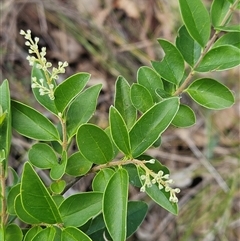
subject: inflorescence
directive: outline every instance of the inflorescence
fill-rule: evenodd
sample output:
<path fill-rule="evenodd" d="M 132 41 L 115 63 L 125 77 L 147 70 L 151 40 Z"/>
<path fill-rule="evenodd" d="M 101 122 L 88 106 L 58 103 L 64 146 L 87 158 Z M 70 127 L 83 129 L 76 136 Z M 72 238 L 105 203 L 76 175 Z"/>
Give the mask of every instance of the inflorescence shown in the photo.
<path fill-rule="evenodd" d="M 45 57 L 46 55 L 46 47 L 42 47 L 40 53 L 38 46 L 39 38 L 35 37 L 33 41 L 31 34 L 31 30 L 26 30 L 28 31 L 21 30 L 20 33 L 27 40 L 25 43 L 26 46 L 29 47 L 29 56 L 27 56 L 27 60 L 29 61 L 30 66 L 33 66 L 35 62 L 37 68 L 43 71 L 45 79 L 41 78 L 37 80 L 37 77 L 32 76 L 32 88 L 38 88 L 39 90 L 39 94 L 41 95 L 45 95 L 47 94 L 52 101 L 54 98 L 54 94 L 55 80 L 58 79 L 58 74 L 65 73 L 65 69 L 68 65 L 67 61 L 63 62 L 59 61 L 58 64 L 58 68 L 53 67 L 51 74 L 48 69 L 52 67 L 52 63 L 48 62 L 47 61 Z"/>
<path fill-rule="evenodd" d="M 164 173 L 161 169 L 158 173 L 154 173 L 152 170 L 148 169 L 145 165 L 144 171 L 145 169 L 145 174 L 140 177 L 143 182 L 144 180 L 144 183 L 140 190 L 141 192 L 145 192 L 147 186 L 149 189 L 153 184 L 157 184 L 160 190 L 164 188 L 166 192 L 170 192 L 169 202 L 170 201 L 177 204 L 178 200 L 178 199 L 175 194 L 180 192 L 180 189 L 178 188 L 173 188 L 169 185 L 174 183 L 172 179 L 171 180 L 169 174 L 164 174 Z M 154 163 L 153 160 L 155 161 L 154 159 L 150 159 L 152 160 L 146 162 L 150 163 Z"/>

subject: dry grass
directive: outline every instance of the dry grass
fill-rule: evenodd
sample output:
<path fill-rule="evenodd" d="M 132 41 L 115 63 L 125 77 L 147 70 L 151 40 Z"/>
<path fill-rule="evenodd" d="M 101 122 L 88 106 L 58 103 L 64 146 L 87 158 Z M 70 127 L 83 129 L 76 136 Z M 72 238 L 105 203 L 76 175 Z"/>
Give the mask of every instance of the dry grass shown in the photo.
<path fill-rule="evenodd" d="M 25 58 L 27 54 L 24 45 L 24 41 L 19 34 L 19 29 L 32 29 L 33 35 L 41 37 L 40 45 L 48 48 L 48 59 L 56 64 L 58 60 L 68 61 L 70 65 L 67 75 L 80 71 L 90 72 L 92 76 L 92 84 L 102 82 L 104 86 L 97 115 L 97 120 L 101 126 L 106 126 L 107 109 L 112 100 L 115 79 L 120 74 L 131 82 L 135 81 L 137 68 L 143 65 L 149 65 L 151 60 L 160 59 L 162 54 L 156 40 L 160 37 L 173 41 L 177 29 L 180 25 L 180 17 L 177 10 L 176 1 L 135 0 L 131 1 L 121 0 L 108 1 L 90 0 L 67 1 L 61 0 L 30 0 L 5 0 L 0 3 L 1 8 L 0 43 L 0 83 L 5 77 L 9 79 L 13 97 L 29 104 L 37 104 L 32 100 L 29 85 L 30 68 Z M 218 112 L 210 112 L 191 104 L 198 116 L 198 121 L 196 125 L 189 129 L 178 131 L 171 129 L 164 134 L 162 148 L 149 151 L 170 168 L 177 185 L 181 187 L 182 191 L 180 195 L 180 212 L 178 217 L 174 217 L 149 201 L 149 214 L 139 230 L 130 240 L 149 241 L 235 241 L 240 239 L 240 198 L 239 161 L 240 155 L 239 124 L 240 110 L 239 85 L 239 69 L 213 74 L 217 78 L 226 83 L 236 93 L 236 103 L 232 108 Z M 13 142 L 11 161 L 16 168 L 20 167 L 20 162 L 26 160 L 25 153 L 29 143 L 15 135 Z M 133 188 L 130 195 L 135 199 L 144 199 L 148 201 L 144 195 L 138 195 Z"/>

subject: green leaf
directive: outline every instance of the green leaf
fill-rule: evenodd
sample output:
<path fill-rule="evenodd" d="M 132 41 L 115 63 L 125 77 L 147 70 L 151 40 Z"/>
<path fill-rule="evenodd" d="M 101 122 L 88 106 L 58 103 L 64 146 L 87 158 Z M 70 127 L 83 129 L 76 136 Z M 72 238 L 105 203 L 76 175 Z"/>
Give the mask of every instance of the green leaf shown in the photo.
<path fill-rule="evenodd" d="M 87 221 L 98 214 L 99 214 L 102 209 L 102 202 L 103 194 L 99 192 L 90 192 L 86 193 L 81 193 L 73 195 L 64 200 L 60 206 L 59 209 L 60 212 L 65 226 L 72 226 L 79 227 L 86 223 Z"/>
<path fill-rule="evenodd" d="M 182 56 L 178 49 L 171 43 L 169 41 L 162 39 L 158 39 L 159 44 L 161 45 L 165 53 L 165 55 L 162 61 L 161 62 L 153 61 L 152 60 L 152 65 L 155 70 L 166 80 L 178 86 L 180 82 L 182 79 L 184 72 L 184 61 Z"/>
<path fill-rule="evenodd" d="M 62 237 L 61 241 L 92 241 L 89 237 L 80 230 L 74 227 L 68 227 L 64 229 L 63 229 L 62 233 Z"/>
<path fill-rule="evenodd" d="M 232 45 L 240 49 L 240 32 L 229 32 L 231 33 L 227 33 L 222 36 L 214 43 L 213 48 L 214 48 L 224 45 Z"/>
<path fill-rule="evenodd" d="M 98 126 L 91 124 L 85 124 L 81 126 L 80 127 L 77 133 L 77 141 L 78 147 L 83 156 L 88 160 L 93 163 L 98 164 L 103 164 L 108 162 L 112 160 L 113 154 L 113 148 L 110 140 L 106 133 L 100 128 Z"/>
<path fill-rule="evenodd" d="M 137 113 L 136 110 L 131 101 L 130 92 L 130 87 L 127 81 L 121 76 L 119 76 L 116 82 L 115 86 L 116 94 L 115 92 L 114 105 L 115 107 L 119 112 L 123 118 L 128 128 L 129 130 L 135 122 L 137 117 Z"/>
<path fill-rule="evenodd" d="M 109 115 L 110 127 L 112 138 L 116 146 L 127 156 L 131 155 L 130 154 L 130 143 L 129 136 L 128 132 L 127 127 L 122 117 L 118 111 L 115 107 L 111 106 L 110 108 Z"/>
<path fill-rule="evenodd" d="M 183 21 L 189 33 L 192 37 L 195 40 L 203 47 L 205 46 L 209 39 L 210 35 L 210 18 L 208 12 L 203 3 L 201 0 L 179 0 L 181 13 Z"/>
<path fill-rule="evenodd" d="M 4 241 L 22 241 L 23 236 L 22 231 L 19 226 L 13 223 L 11 224 L 9 224 L 6 228 L 5 233 L 5 237 Z"/>
<path fill-rule="evenodd" d="M 220 46 L 212 49 L 208 52 L 206 54 L 203 58 L 199 65 L 195 70 L 199 72 L 207 72 L 217 70 L 217 71 L 226 70 L 234 67 L 240 65 L 240 49 L 236 47 L 228 45 L 229 46 L 225 45 L 226 46 Z"/>
<path fill-rule="evenodd" d="M 103 200 L 103 214 L 105 222 L 107 228 L 109 233 L 114 241 L 126 241 L 127 217 L 127 213 L 128 191 L 128 174 L 126 170 L 121 168 L 121 169 L 117 170 L 115 174 L 111 178 L 105 190 Z"/>
<path fill-rule="evenodd" d="M 150 187 L 147 187 L 146 185 L 146 192 L 151 199 L 159 205 L 171 213 L 175 215 L 179 214 L 178 213 L 178 207 L 176 203 L 173 203 L 169 201 L 170 193 L 165 191 L 165 189 L 161 189 L 160 191 L 157 185 L 158 184 L 154 184 Z M 145 172 L 140 168 L 138 168 L 139 174 L 139 178 L 141 175 L 145 175 Z M 143 186 L 143 182 L 141 179 L 142 184 Z"/>
<path fill-rule="evenodd" d="M 199 79 L 195 81 L 190 85 L 186 91 L 194 101 L 195 101 L 199 104 L 207 108 L 212 109 L 218 110 L 230 107 L 234 104 L 234 99 L 233 95 L 229 89 L 224 85 L 213 79 L 207 78 L 202 78 L 204 79 Z"/>
<path fill-rule="evenodd" d="M 51 191 L 55 194 L 59 194 L 63 192 L 64 188 L 66 187 L 66 183 L 65 180 L 59 180 L 57 181 L 52 183 L 50 186 Z"/>
<path fill-rule="evenodd" d="M 129 203 L 128 201 L 127 219 L 127 237 L 130 237 L 139 227 L 147 214 L 148 206 L 145 202 L 139 201 L 130 201 Z"/>
<path fill-rule="evenodd" d="M 35 236 L 43 229 L 39 226 L 35 226 L 33 227 L 27 231 L 27 232 L 24 237 L 24 241 L 32 241 L 32 240 L 34 237 Z"/>
<path fill-rule="evenodd" d="M 4 80 L 0 86 L 0 116 L 1 120 L 0 125 L 0 151 L 4 150 L 5 156 L 4 154 L 5 158 L 3 159 L 7 159 L 10 150 L 11 140 L 11 114 L 10 95 L 9 84 L 7 80 Z M 4 165 L 7 166 L 6 162 Z"/>
<path fill-rule="evenodd" d="M 61 223 L 62 221 L 58 210 L 56 205 L 43 183 L 38 176 L 30 164 L 27 161 L 24 165 L 24 168 L 22 176 L 21 189 L 21 194 L 20 196 L 23 207 L 28 213 L 36 219 L 42 222 L 50 224 Z"/>
<path fill-rule="evenodd" d="M 179 29 L 177 38 L 176 39 L 176 45 L 185 60 L 190 66 L 194 66 L 194 65 L 198 60 L 201 54 L 201 51 L 202 49 L 198 42 L 194 40 L 188 32 L 185 25 L 184 25 Z"/>
<path fill-rule="evenodd" d="M 142 186 L 138 175 L 137 167 L 133 164 L 127 164 L 129 165 L 124 165 L 123 168 L 127 170 L 129 176 L 129 180 L 130 184 L 131 184 L 136 187 L 140 187 Z"/>
<path fill-rule="evenodd" d="M 44 143 L 37 143 L 32 146 L 28 153 L 28 157 L 30 162 L 35 166 L 42 169 L 49 169 L 57 163 L 58 163 L 58 160 L 56 155 L 53 149 L 48 145 Z"/>
<path fill-rule="evenodd" d="M 228 1 L 224 0 L 214 0 L 212 3 L 210 13 L 212 24 L 214 27 L 223 25 L 224 23 L 222 22 L 224 19 L 227 13 L 230 8 L 230 3 Z"/>
<path fill-rule="evenodd" d="M 239 24 L 237 25 L 223 26 L 217 26 L 216 25 L 215 30 L 229 32 L 240 32 L 240 26 Z"/>
<path fill-rule="evenodd" d="M 150 108 L 152 107 L 154 103 L 151 95 L 147 88 L 139 84 L 134 83 L 131 87 L 131 99 L 133 104 L 135 108 L 144 113 L 145 112 Z"/>
<path fill-rule="evenodd" d="M 68 110 L 67 115 L 67 132 L 69 137 L 71 137 L 76 134 L 77 130 L 81 124 L 87 123 L 94 113 L 96 109 L 97 101 L 98 96 L 102 86 L 101 84 L 90 87 L 90 88 L 87 89 L 78 96 L 71 104 Z"/>
<path fill-rule="evenodd" d="M 22 135 L 33 139 L 45 141 L 59 140 L 60 139 L 59 134 L 56 128 L 47 118 L 37 111 L 26 105 L 22 103 L 16 101 L 12 101 L 11 103 L 12 107 L 12 124 L 14 129 Z"/>
<path fill-rule="evenodd" d="M 96 175 L 93 180 L 92 185 L 92 187 L 94 191 L 104 192 L 105 189 L 110 179 L 115 172 L 111 169 L 109 168 L 105 168 L 101 170 L 96 174 Z"/>
<path fill-rule="evenodd" d="M 20 191 L 20 184 L 16 184 L 18 185 L 13 186 L 10 190 L 7 197 L 7 209 L 8 213 L 12 215 L 16 215 L 15 208 L 15 198 L 19 195 Z"/>
<path fill-rule="evenodd" d="M 51 169 L 50 174 L 51 179 L 56 180 L 58 180 L 62 178 L 62 177 L 65 173 L 66 168 L 67 164 L 67 153 L 65 150 L 62 154 L 61 158 L 58 162 L 53 165 Z"/>
<path fill-rule="evenodd" d="M 68 175 L 75 176 L 82 176 L 86 174 L 91 168 L 92 166 L 92 162 L 88 161 L 80 152 L 75 152 L 77 153 L 72 154 L 69 158 L 67 162 L 66 172 Z"/>
<path fill-rule="evenodd" d="M 132 155 L 134 158 L 139 156 L 151 146 L 159 137 L 164 130 L 169 126 L 171 122 L 178 110 L 179 106 L 179 97 L 174 97 L 172 98 L 166 99 L 152 107 L 149 111 L 145 112 L 132 128 L 129 134 L 130 136 L 130 140 L 132 151 Z"/>
<path fill-rule="evenodd" d="M 195 114 L 194 112 L 189 106 L 181 104 L 177 113 L 172 122 L 172 123 L 174 126 L 183 128 L 185 127 L 189 127 L 195 124 L 196 120 Z"/>
<path fill-rule="evenodd" d="M 161 78 L 161 77 L 157 72 L 150 68 L 146 66 L 143 66 L 138 69 L 137 75 L 137 79 L 138 83 L 145 87 L 150 93 L 152 97 L 154 102 L 156 103 L 160 101 L 160 99 L 156 94 L 155 92 L 157 88 L 163 89 L 163 84 Z"/>
<path fill-rule="evenodd" d="M 76 74 L 71 76 L 57 86 L 54 92 L 55 99 L 54 100 L 56 106 L 59 112 L 62 113 L 69 104 L 82 90 L 84 88 L 90 77 L 90 74 L 86 73 L 78 73 Z"/>
<path fill-rule="evenodd" d="M 52 101 L 48 95 L 40 95 L 39 90 L 39 88 L 33 88 L 32 90 L 34 95 L 36 99 L 40 104 L 51 112 L 56 115 L 58 114 L 58 111 L 53 100 Z M 31 78 L 36 77 L 38 82 L 39 82 L 40 79 L 43 79 L 45 83 L 47 82 L 46 78 L 44 74 L 43 70 L 39 69 L 36 67 L 36 63 L 35 62 L 32 68 Z M 54 80 L 53 80 L 52 84 L 56 87 L 56 84 Z"/>
<path fill-rule="evenodd" d="M 31 240 L 33 241 L 37 241 L 41 240 L 48 241 L 54 241 L 54 236 L 55 238 L 56 231 L 54 227 L 48 227 L 44 229 L 43 229 L 35 235 L 33 239 Z"/>

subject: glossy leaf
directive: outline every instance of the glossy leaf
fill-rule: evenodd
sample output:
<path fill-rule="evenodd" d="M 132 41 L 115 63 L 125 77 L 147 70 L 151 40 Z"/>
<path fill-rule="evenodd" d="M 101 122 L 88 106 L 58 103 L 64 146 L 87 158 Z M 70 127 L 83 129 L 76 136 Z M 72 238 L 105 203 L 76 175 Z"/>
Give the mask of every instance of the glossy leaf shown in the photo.
<path fill-rule="evenodd" d="M 52 183 L 50 187 L 51 191 L 55 194 L 59 194 L 63 192 L 64 188 L 66 187 L 66 183 L 65 180 L 59 180 L 57 181 Z"/>
<path fill-rule="evenodd" d="M 207 78 L 202 78 L 204 79 L 199 79 L 195 81 L 190 85 L 186 91 L 191 97 L 191 98 L 199 104 L 207 108 L 212 109 L 218 110 L 222 109 L 227 108 L 233 105 L 234 101 L 234 99 L 233 95 L 229 89 L 224 85 L 213 79 Z"/>
<path fill-rule="evenodd" d="M 22 241 L 23 236 L 22 231 L 19 226 L 13 223 L 11 224 L 9 224 L 6 228 L 5 233 L 5 237 L 4 241 Z"/>
<path fill-rule="evenodd" d="M 134 185 L 132 186 L 140 187 L 142 186 L 138 175 L 137 167 L 133 164 L 127 164 L 129 165 L 124 165 L 123 168 L 127 170 L 129 176 L 129 180 L 130 184 Z"/>
<path fill-rule="evenodd" d="M 91 124 L 85 124 L 81 126 L 80 127 L 77 133 L 77 141 L 78 147 L 83 156 L 88 160 L 93 163 L 98 164 L 103 164 L 108 162 L 112 160 L 113 154 L 113 148 L 110 140 L 106 133 L 100 128 L 98 126 Z"/>
<path fill-rule="evenodd" d="M 105 223 L 108 231 L 110 235 L 114 241 L 126 241 L 127 217 L 127 213 L 128 191 L 128 174 L 126 170 L 121 168 L 121 169 L 117 170 L 115 174 L 111 178 L 105 190 L 103 200 L 103 214 Z"/>
<path fill-rule="evenodd" d="M 181 53 L 186 62 L 191 66 L 195 66 L 194 65 L 198 60 L 201 54 L 202 47 L 200 46 L 198 42 L 194 40 L 188 32 L 184 24 L 180 29 L 179 29 L 177 38 L 176 39 L 176 45 L 178 49 Z"/>
<path fill-rule="evenodd" d="M 65 173 L 66 168 L 67 164 L 67 155 L 66 151 L 64 151 L 61 156 L 61 160 L 60 158 L 59 161 L 53 165 L 50 171 L 50 175 L 51 179 L 56 180 L 58 180 L 62 178 L 62 177 Z"/>
<path fill-rule="evenodd" d="M 102 85 L 100 84 L 90 87 L 80 94 L 71 104 L 68 110 L 67 115 L 67 132 L 69 137 L 71 137 L 76 134 L 77 130 L 81 124 L 88 122 L 94 113 L 96 109 L 97 101 Z"/>
<path fill-rule="evenodd" d="M 43 183 L 30 164 L 26 161 L 24 168 L 22 176 L 21 189 L 21 196 L 20 194 L 22 204 L 24 209 L 32 216 L 36 219 L 42 222 L 50 224 L 61 223 L 62 221 L 58 210 L 56 205 Z"/>
<path fill-rule="evenodd" d="M 14 215 L 16 214 L 15 209 L 15 199 L 20 193 L 20 184 L 16 184 L 18 185 L 13 186 L 10 190 L 7 197 L 7 210 L 9 214 Z"/>
<path fill-rule="evenodd" d="M 156 103 L 160 101 L 160 99 L 156 94 L 155 92 L 157 88 L 163 89 L 163 84 L 161 78 L 161 76 L 154 70 L 146 66 L 143 66 L 138 69 L 137 75 L 137 79 L 138 83 L 145 87 L 150 93 L 152 97 L 154 102 Z"/>
<path fill-rule="evenodd" d="M 129 136 L 128 132 L 127 127 L 122 117 L 118 111 L 115 107 L 111 106 L 110 109 L 109 113 L 110 129 L 113 141 L 118 148 L 127 156 L 131 155 L 130 154 L 130 143 Z"/>
<path fill-rule="evenodd" d="M 240 49 L 240 32 L 229 32 L 231 33 L 227 33 L 222 36 L 214 43 L 213 48 L 214 48 L 224 45 L 232 45 Z"/>
<path fill-rule="evenodd" d="M 31 240 L 34 241 L 44 240 L 47 241 L 54 241 L 54 236 L 55 238 L 56 231 L 54 227 L 48 227 L 44 229 L 43 229 L 35 235 L 33 239 Z"/>
<path fill-rule="evenodd" d="M 219 26 L 215 27 L 216 30 L 228 32 L 240 32 L 240 25 L 239 24 L 237 25 L 223 26 Z"/>
<path fill-rule="evenodd" d="M 42 169 L 49 169 L 57 163 L 58 163 L 58 160 L 56 155 L 52 148 L 48 145 L 44 143 L 37 143 L 32 146 L 28 153 L 28 157 L 30 162 L 35 166 Z"/>
<path fill-rule="evenodd" d="M 62 237 L 61 241 L 91 241 L 91 239 L 84 233 L 80 230 L 74 227 L 68 227 L 64 229 L 63 229 L 62 233 Z"/>
<path fill-rule="evenodd" d="M 10 95 L 9 84 L 7 80 L 4 80 L 0 86 L 0 110 L 1 108 L 0 115 L 1 120 L 0 127 L 0 151 L 4 150 L 5 159 L 6 157 L 7 159 L 10 150 L 11 140 L 11 114 Z"/>
<path fill-rule="evenodd" d="M 40 104 L 51 112 L 56 115 L 58 114 L 58 111 L 55 105 L 54 100 L 51 100 L 48 95 L 40 95 L 39 90 L 38 88 L 33 88 L 32 90 L 34 95 L 36 99 Z M 34 63 L 34 64 L 32 68 L 31 78 L 36 77 L 38 82 L 39 82 L 40 79 L 43 79 L 45 83 L 47 82 L 46 78 L 44 74 L 43 70 L 39 69 L 36 67 L 36 63 Z M 56 87 L 56 84 L 54 80 L 53 80 L 52 84 Z"/>
<path fill-rule="evenodd" d="M 55 126 L 44 116 L 39 112 L 28 106 L 22 103 L 16 101 L 12 101 L 11 103 L 12 109 L 12 124 L 14 129 L 22 135 L 33 139 L 45 141 L 49 141 L 58 140 L 60 139 L 59 134 Z"/>
<path fill-rule="evenodd" d="M 82 90 L 84 88 L 90 77 L 90 74 L 86 73 L 78 73 L 71 76 L 57 86 L 54 92 L 55 100 L 54 98 L 55 105 L 60 113 L 62 113 L 69 104 Z"/>
<path fill-rule="evenodd" d="M 195 124 L 196 120 L 195 114 L 193 110 L 188 106 L 187 105 L 183 105 L 181 104 L 177 113 L 172 122 L 173 125 L 177 127 L 183 127 L 181 128 L 188 127 L 189 127 Z"/>
<path fill-rule="evenodd" d="M 66 171 L 67 174 L 73 176 L 82 176 L 86 174 L 91 168 L 92 166 L 92 162 L 88 161 L 80 152 L 76 152 L 68 158 L 67 164 Z"/>
<path fill-rule="evenodd" d="M 89 192 L 87 193 L 81 193 L 73 195 L 64 200 L 60 206 L 59 209 L 60 212 L 65 226 L 72 226 L 79 227 L 86 223 L 87 221 L 98 214 L 102 209 L 102 202 L 103 194 L 99 192 Z"/>
<path fill-rule="evenodd" d="M 39 226 L 35 226 L 33 227 L 27 231 L 27 232 L 24 237 L 24 241 L 32 241 L 32 240 L 34 237 L 35 236 L 43 229 Z"/>
<path fill-rule="evenodd" d="M 176 203 L 173 203 L 169 201 L 170 193 L 165 191 L 165 189 L 161 189 L 160 191 L 157 185 L 158 184 L 154 184 L 150 187 L 147 187 L 146 185 L 146 192 L 151 199 L 159 205 L 168 211 L 175 215 L 179 214 L 178 213 L 178 207 Z M 138 168 L 139 174 L 139 176 L 143 175 L 146 173 L 140 168 Z M 142 184 L 143 186 L 143 182 L 141 179 Z"/>
<path fill-rule="evenodd" d="M 228 45 L 229 46 L 220 46 L 212 49 L 208 52 L 206 54 L 203 58 L 199 65 L 195 70 L 199 72 L 205 72 L 217 70 L 217 71 L 226 70 L 234 67 L 240 65 L 240 49 L 236 47 Z"/>
<path fill-rule="evenodd" d="M 104 192 L 105 189 L 110 179 L 114 173 L 115 172 L 111 169 L 109 168 L 106 168 L 102 169 L 98 172 L 94 178 L 92 183 L 92 187 L 94 191 Z"/>
<path fill-rule="evenodd" d="M 145 203 L 141 201 L 130 201 L 129 203 L 128 201 L 127 219 L 127 237 L 129 237 L 138 229 L 145 217 L 147 213 L 148 209 L 148 205 Z"/>
<path fill-rule="evenodd" d="M 210 35 L 210 18 L 208 12 L 203 3 L 201 0 L 179 0 L 181 13 L 183 21 L 189 33 L 192 37 L 195 40 L 203 47 L 205 46 L 209 39 Z"/>
<path fill-rule="evenodd" d="M 150 108 L 152 107 L 154 103 L 151 95 L 147 88 L 139 84 L 134 83 L 131 87 L 131 99 L 133 104 L 135 108 L 144 113 L 145 112 Z"/>
<path fill-rule="evenodd" d="M 178 49 L 171 43 L 169 41 L 162 39 L 158 39 L 158 41 L 165 53 L 165 55 L 162 61 L 160 62 L 152 61 L 152 65 L 153 67 L 165 80 L 178 86 L 180 82 L 182 79 L 184 72 L 184 61 L 182 56 Z"/>
<path fill-rule="evenodd" d="M 224 0 L 214 0 L 211 7 L 210 13 L 211 17 L 212 25 L 216 27 L 216 26 L 220 26 L 226 23 L 221 22 L 223 21 L 226 15 L 229 10 L 230 6 L 230 3 L 228 1 Z"/>
<path fill-rule="evenodd" d="M 115 86 L 116 94 L 115 92 L 114 105 L 115 107 L 119 112 L 123 118 L 128 128 L 129 130 L 135 122 L 136 121 L 137 113 L 135 108 L 132 104 L 130 94 L 130 87 L 127 81 L 121 75 L 117 80 Z"/>
<path fill-rule="evenodd" d="M 179 100 L 176 96 L 162 101 L 154 106 L 148 111 L 144 113 L 141 117 L 135 124 L 129 133 L 130 137 L 130 141 L 132 150 L 132 155 L 134 158 L 139 156 L 151 146 L 159 137 L 164 130 L 169 126 L 171 122 L 178 110 L 179 106 Z"/>

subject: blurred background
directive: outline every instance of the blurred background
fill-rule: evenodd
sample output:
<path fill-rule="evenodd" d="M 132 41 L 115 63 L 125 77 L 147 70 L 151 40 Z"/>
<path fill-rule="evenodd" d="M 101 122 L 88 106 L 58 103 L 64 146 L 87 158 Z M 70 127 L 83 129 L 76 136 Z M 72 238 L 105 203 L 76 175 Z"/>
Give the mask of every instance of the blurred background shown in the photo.
<path fill-rule="evenodd" d="M 150 60 L 161 60 L 163 53 L 157 42 L 157 38 L 165 38 L 173 43 L 182 22 L 178 7 L 178 1 L 172 0 L 30 0 L 2 0 L 0 4 L 0 84 L 5 78 L 9 79 L 12 97 L 36 108 L 42 109 L 32 97 L 30 82 L 31 69 L 26 58 L 28 54 L 24 38 L 18 33 L 21 29 L 25 30 L 31 29 L 33 37 L 38 36 L 40 40 L 39 47 L 47 46 L 47 60 L 57 65 L 58 61 L 66 61 L 70 64 L 62 79 L 77 72 L 88 72 L 92 75 L 89 85 L 99 83 L 103 84 L 97 110 L 93 121 L 103 128 L 108 127 L 108 108 L 113 102 L 115 79 L 120 75 L 124 76 L 130 83 L 136 81 L 136 74 L 139 67 L 145 65 L 150 66 Z M 236 241 L 240 239 L 240 167 L 239 163 L 240 153 L 240 126 L 239 122 L 240 114 L 240 67 L 228 71 L 211 73 L 210 76 L 227 85 L 233 92 L 236 98 L 236 104 L 231 108 L 217 112 L 208 110 L 194 104 L 186 96 L 182 96 L 194 110 L 197 116 L 197 122 L 193 127 L 186 129 L 178 129 L 171 127 L 163 134 L 161 147 L 149 150 L 149 154 L 154 156 L 169 168 L 176 185 L 182 189 L 179 195 L 179 214 L 176 218 L 148 199 L 144 193 L 140 193 L 134 188 L 130 187 L 130 198 L 134 200 L 138 199 L 145 200 L 149 205 L 149 213 L 137 232 L 129 241 Z M 30 142 L 14 133 L 10 161 L 14 168 L 20 172 L 22 163 L 27 160 L 26 151 L 30 146 Z M 91 181 L 88 177 L 73 187 L 79 190 L 86 190 Z M 240 21 L 239 13 L 234 16 L 234 21 Z M 209 8 L 212 1 L 204 0 L 205 4 Z"/>

